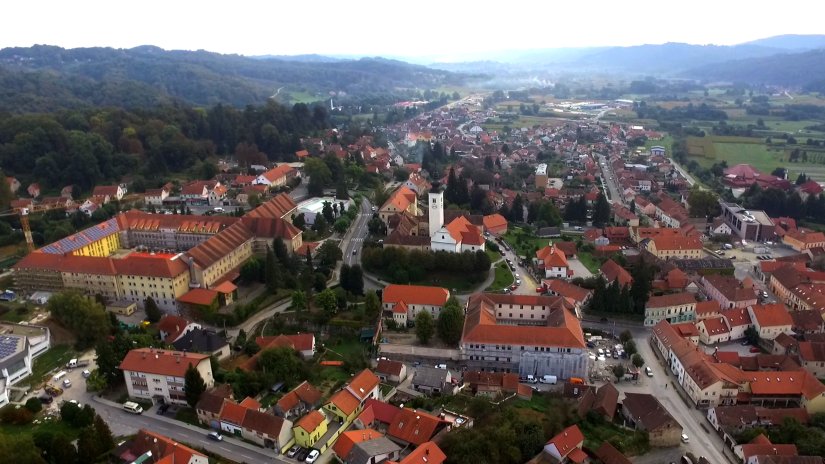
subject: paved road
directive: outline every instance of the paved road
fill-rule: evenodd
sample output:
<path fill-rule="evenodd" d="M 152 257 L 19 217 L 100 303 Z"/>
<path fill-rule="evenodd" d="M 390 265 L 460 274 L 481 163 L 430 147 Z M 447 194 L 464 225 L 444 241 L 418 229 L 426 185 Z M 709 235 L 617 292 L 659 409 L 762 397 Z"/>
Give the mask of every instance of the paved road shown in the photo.
<path fill-rule="evenodd" d="M 677 162 L 672 158 L 670 158 L 670 162 L 683 178 L 685 178 L 688 184 L 693 187 L 696 182 L 694 178 Z M 700 184 L 700 188 L 702 188 L 701 186 Z"/>
<path fill-rule="evenodd" d="M 623 198 L 621 194 L 612 167 L 606 157 L 602 155 L 598 155 L 597 158 L 602 174 L 603 181 L 607 188 L 607 193 L 611 203 L 623 203 Z"/>
<path fill-rule="evenodd" d="M 341 247 L 343 251 L 343 261 L 350 265 L 360 264 L 361 260 L 361 251 L 364 241 L 368 234 L 368 229 L 367 225 L 373 214 L 372 209 L 372 205 L 368 199 L 363 198 L 359 213 L 354 223 L 341 241 Z"/>

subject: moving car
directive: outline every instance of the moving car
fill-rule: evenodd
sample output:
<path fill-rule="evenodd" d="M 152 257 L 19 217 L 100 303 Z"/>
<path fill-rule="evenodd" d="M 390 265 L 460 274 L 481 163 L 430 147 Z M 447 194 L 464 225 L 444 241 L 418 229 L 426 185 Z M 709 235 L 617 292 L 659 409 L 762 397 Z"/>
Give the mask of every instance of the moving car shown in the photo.
<path fill-rule="evenodd" d="M 681 441 L 684 443 L 689 443 L 689 439 L 688 435 L 683 433 L 681 436 Z"/>
<path fill-rule="evenodd" d="M 213 431 L 207 435 L 209 439 L 213 440 L 214 441 L 222 441 L 223 439 L 222 435 L 219 432 Z"/>

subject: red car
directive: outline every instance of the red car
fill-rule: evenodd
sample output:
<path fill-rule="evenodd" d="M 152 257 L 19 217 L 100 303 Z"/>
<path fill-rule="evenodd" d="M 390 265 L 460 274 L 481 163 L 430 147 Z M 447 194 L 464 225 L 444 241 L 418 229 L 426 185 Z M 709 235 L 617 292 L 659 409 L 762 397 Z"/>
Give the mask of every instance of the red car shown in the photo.
<path fill-rule="evenodd" d="M 537 287 L 536 289 L 536 293 L 543 293 L 545 291 L 544 287 Z"/>
<path fill-rule="evenodd" d="M 752 353 L 760 353 L 761 351 L 762 350 L 758 347 L 754 347 L 756 346 L 752 347 L 748 350 Z"/>

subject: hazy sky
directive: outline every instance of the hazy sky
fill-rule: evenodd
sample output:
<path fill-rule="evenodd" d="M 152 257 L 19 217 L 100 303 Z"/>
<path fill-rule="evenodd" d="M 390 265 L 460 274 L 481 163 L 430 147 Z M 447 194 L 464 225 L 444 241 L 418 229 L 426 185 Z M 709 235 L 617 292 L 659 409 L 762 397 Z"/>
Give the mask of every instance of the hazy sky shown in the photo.
<path fill-rule="evenodd" d="M 112 46 L 120 49 L 149 44 L 168 49 L 197 49 L 249 55 L 309 53 L 408 56 L 436 56 L 446 59 L 496 50 L 683 42 L 698 44 L 733 44 L 778 34 L 812 34 L 825 32 L 820 14 L 810 14 L 815 1 L 786 0 L 766 8 L 752 1 L 730 0 L 657 1 L 635 0 L 626 2 L 587 0 L 568 1 L 550 0 L 467 1 L 443 0 L 384 1 L 366 0 L 286 0 L 232 1 L 148 0 L 133 2 L 110 0 L 23 0 L 4 2 L 0 30 L 0 47 L 48 44 L 66 47 Z"/>

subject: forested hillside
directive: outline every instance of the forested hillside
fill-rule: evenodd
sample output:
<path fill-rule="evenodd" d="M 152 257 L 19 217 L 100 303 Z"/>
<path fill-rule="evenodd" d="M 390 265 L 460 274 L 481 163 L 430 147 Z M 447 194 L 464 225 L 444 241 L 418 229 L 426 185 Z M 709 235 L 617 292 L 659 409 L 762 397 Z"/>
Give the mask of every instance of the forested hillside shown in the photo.
<path fill-rule="evenodd" d="M 754 84 L 784 85 L 788 86 L 801 87 L 809 91 L 825 91 L 825 49 L 821 49 L 798 53 L 777 54 L 772 56 L 733 61 L 695 68 L 684 74 L 690 77 L 711 80 L 721 80 Z"/>
<path fill-rule="evenodd" d="M 443 70 L 435 70 L 398 61 L 376 58 L 333 61 L 301 61 L 270 58 L 254 58 L 201 51 L 168 51 L 149 46 L 130 49 L 90 48 L 67 49 L 51 46 L 36 46 L 28 48 L 8 48 L 0 50 L 0 107 L 15 112 L 38 112 L 89 106 L 149 107 L 174 100 L 180 100 L 199 106 L 222 103 L 238 106 L 263 103 L 282 88 L 293 89 L 323 99 L 329 98 L 331 92 L 337 96 L 382 97 L 408 97 L 421 90 L 432 89 L 444 84 L 459 82 L 463 77 Z"/>
<path fill-rule="evenodd" d="M 225 105 L 217 105 L 207 110 L 197 109 L 183 105 L 165 105 L 148 110 L 98 109 L 66 111 L 43 115 L 0 115 L 0 168 L 7 175 L 17 177 L 24 186 L 31 182 L 40 182 L 45 194 L 58 192 L 65 185 L 74 184 L 85 194 L 98 183 L 119 181 L 128 175 L 137 186 L 158 187 L 170 173 L 190 173 L 193 177 L 210 178 L 215 174 L 214 163 L 203 163 L 208 158 L 216 155 L 233 154 L 242 162 L 249 164 L 265 162 L 269 160 L 293 160 L 295 151 L 300 149 L 300 139 L 330 126 L 326 108 L 319 106 L 311 108 L 304 104 L 297 104 L 290 108 L 269 101 L 266 105 L 239 110 Z"/>

